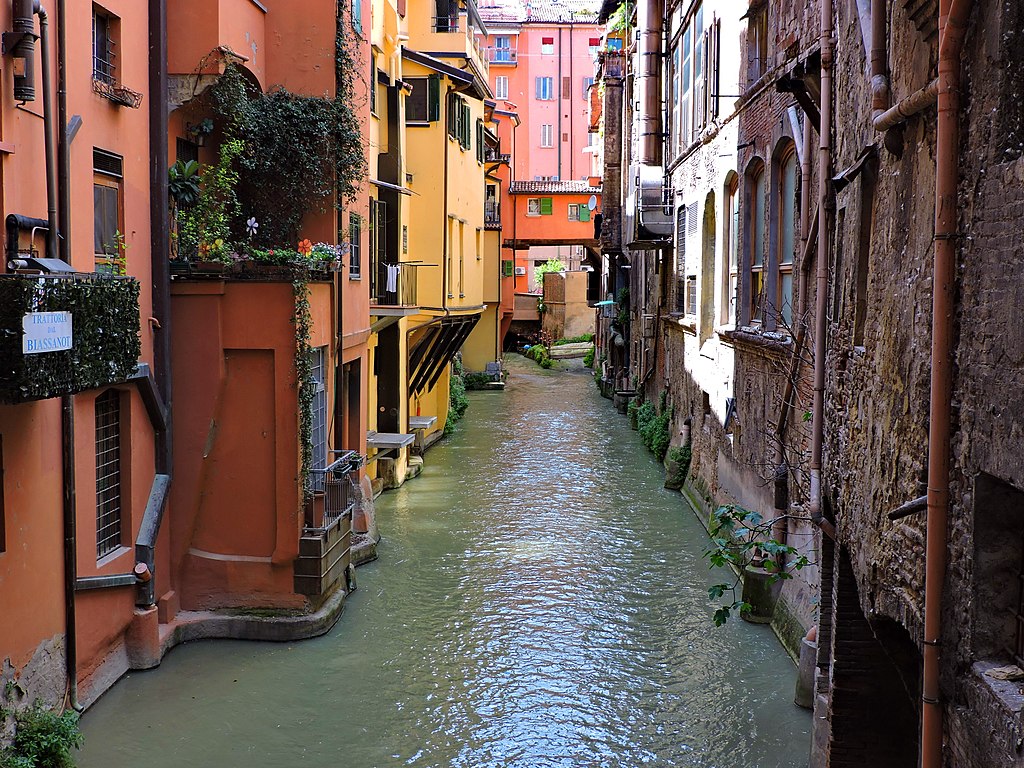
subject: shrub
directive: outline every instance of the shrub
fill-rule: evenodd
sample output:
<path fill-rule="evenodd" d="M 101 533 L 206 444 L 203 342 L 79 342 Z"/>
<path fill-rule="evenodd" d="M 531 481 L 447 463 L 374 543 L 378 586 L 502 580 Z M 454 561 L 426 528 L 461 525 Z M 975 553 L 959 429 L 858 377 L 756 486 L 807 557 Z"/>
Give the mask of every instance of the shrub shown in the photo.
<path fill-rule="evenodd" d="M 553 342 L 553 346 L 559 346 L 568 344 L 592 342 L 595 334 L 589 333 L 578 336 L 569 338 L 562 338 Z"/>
<path fill-rule="evenodd" d="M 595 347 L 592 346 L 585 355 L 583 359 L 583 363 L 585 367 L 589 368 L 593 368 L 594 364 L 595 356 Z"/>
<path fill-rule="evenodd" d="M 659 461 L 663 461 L 669 446 L 670 438 L 670 426 L 672 419 L 672 408 L 666 404 L 667 393 L 662 393 L 660 400 L 661 405 L 660 412 L 652 403 L 646 402 L 639 406 L 636 412 L 636 424 L 644 445 L 652 452 Z"/>
<path fill-rule="evenodd" d="M 462 419 L 469 405 L 469 401 L 466 395 L 466 387 L 464 374 L 460 359 L 456 357 L 452 364 L 449 391 L 449 408 L 444 430 L 444 435 L 450 435 Z"/>
<path fill-rule="evenodd" d="M 677 447 L 671 447 L 666 454 L 666 471 L 665 487 L 671 489 L 678 489 L 682 488 L 689 470 L 692 457 L 691 447 L 688 445 Z"/>
<path fill-rule="evenodd" d="M 16 731 L 11 745 L 0 754 L 0 768 L 72 768 L 75 764 L 70 751 L 81 746 L 82 736 L 78 726 L 78 714 L 71 710 L 59 714 L 37 702 L 30 707 L 15 714 Z"/>
<path fill-rule="evenodd" d="M 526 352 L 525 356 L 535 361 L 544 369 L 550 369 L 553 364 L 548 351 L 543 345 L 538 344 L 530 347 Z"/>

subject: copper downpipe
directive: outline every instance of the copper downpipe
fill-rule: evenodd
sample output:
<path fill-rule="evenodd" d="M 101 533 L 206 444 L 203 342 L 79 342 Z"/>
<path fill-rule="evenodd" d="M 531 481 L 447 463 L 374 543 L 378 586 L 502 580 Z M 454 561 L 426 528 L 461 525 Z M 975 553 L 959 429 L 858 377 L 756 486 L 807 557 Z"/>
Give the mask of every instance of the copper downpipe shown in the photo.
<path fill-rule="evenodd" d="M 941 768 L 943 753 L 943 711 L 940 688 L 940 647 L 942 636 L 942 599 L 946 568 L 947 524 L 949 493 L 955 264 L 958 211 L 957 206 L 961 53 L 973 0 L 939 0 L 938 123 L 937 128 L 931 367 L 928 454 L 925 598 L 922 700 L 921 751 L 921 768 Z"/>
<path fill-rule="evenodd" d="M 822 506 L 821 476 L 823 445 L 824 409 L 826 310 L 830 256 L 830 219 L 829 215 L 831 183 L 832 78 L 833 58 L 832 24 L 833 10 L 832 0 L 822 0 L 820 36 L 821 64 L 820 126 L 819 139 L 819 180 L 818 199 L 819 232 L 817 242 L 815 326 L 814 331 L 814 389 L 812 413 L 812 451 L 810 471 L 810 514 L 812 521 L 831 537 L 835 539 L 835 527 L 824 516 Z"/>

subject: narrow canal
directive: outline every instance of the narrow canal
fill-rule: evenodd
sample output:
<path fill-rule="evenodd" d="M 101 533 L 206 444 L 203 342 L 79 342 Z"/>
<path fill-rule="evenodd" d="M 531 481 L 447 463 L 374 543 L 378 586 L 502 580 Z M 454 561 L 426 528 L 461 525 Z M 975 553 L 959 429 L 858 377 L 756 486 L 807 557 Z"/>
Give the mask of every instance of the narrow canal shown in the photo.
<path fill-rule="evenodd" d="M 382 768 L 395 766 L 481 768 L 631 768 L 642 765 L 729 768 L 806 767 L 810 716 L 792 704 L 795 669 L 768 629 L 736 621 L 715 630 L 708 601 L 704 530 L 677 494 L 661 489 L 662 471 L 609 403 L 599 397 L 589 372 L 544 371 L 514 355 L 509 389 L 502 393 L 471 393 L 473 403 L 455 437 L 430 450 L 422 476 L 378 500 L 381 560 L 358 570 L 358 587 L 337 627 L 323 638 L 290 644 L 213 641 L 177 648 L 156 671 L 132 674 L 112 688 L 82 719 L 86 742 L 78 763 L 84 768 L 209 766 Z"/>

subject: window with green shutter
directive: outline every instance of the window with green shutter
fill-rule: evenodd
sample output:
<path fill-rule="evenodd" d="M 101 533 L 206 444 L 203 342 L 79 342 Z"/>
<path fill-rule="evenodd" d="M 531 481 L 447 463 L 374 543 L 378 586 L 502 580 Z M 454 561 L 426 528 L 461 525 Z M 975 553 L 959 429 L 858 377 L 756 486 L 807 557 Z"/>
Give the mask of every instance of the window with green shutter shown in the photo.
<path fill-rule="evenodd" d="M 586 222 L 590 221 L 590 210 L 587 204 L 579 204 L 579 221 Z"/>
<path fill-rule="evenodd" d="M 541 215 L 552 215 L 553 209 L 553 199 L 550 197 L 540 198 L 540 211 Z"/>
<path fill-rule="evenodd" d="M 514 277 L 514 261 L 510 260 L 502 260 L 502 273 L 504 277 Z"/>
<path fill-rule="evenodd" d="M 440 117 L 440 79 L 439 75 L 433 74 L 428 77 L 427 120 L 431 122 L 439 121 Z"/>

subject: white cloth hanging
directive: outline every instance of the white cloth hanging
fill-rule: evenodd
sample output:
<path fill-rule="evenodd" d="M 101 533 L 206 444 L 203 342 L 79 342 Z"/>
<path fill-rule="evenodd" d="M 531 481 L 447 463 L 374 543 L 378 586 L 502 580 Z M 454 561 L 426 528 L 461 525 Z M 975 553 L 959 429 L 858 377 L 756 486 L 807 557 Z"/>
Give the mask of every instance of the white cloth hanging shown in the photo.
<path fill-rule="evenodd" d="M 386 292 L 393 293 L 397 292 L 397 285 L 399 273 L 400 270 L 398 265 L 385 265 L 386 269 Z"/>

